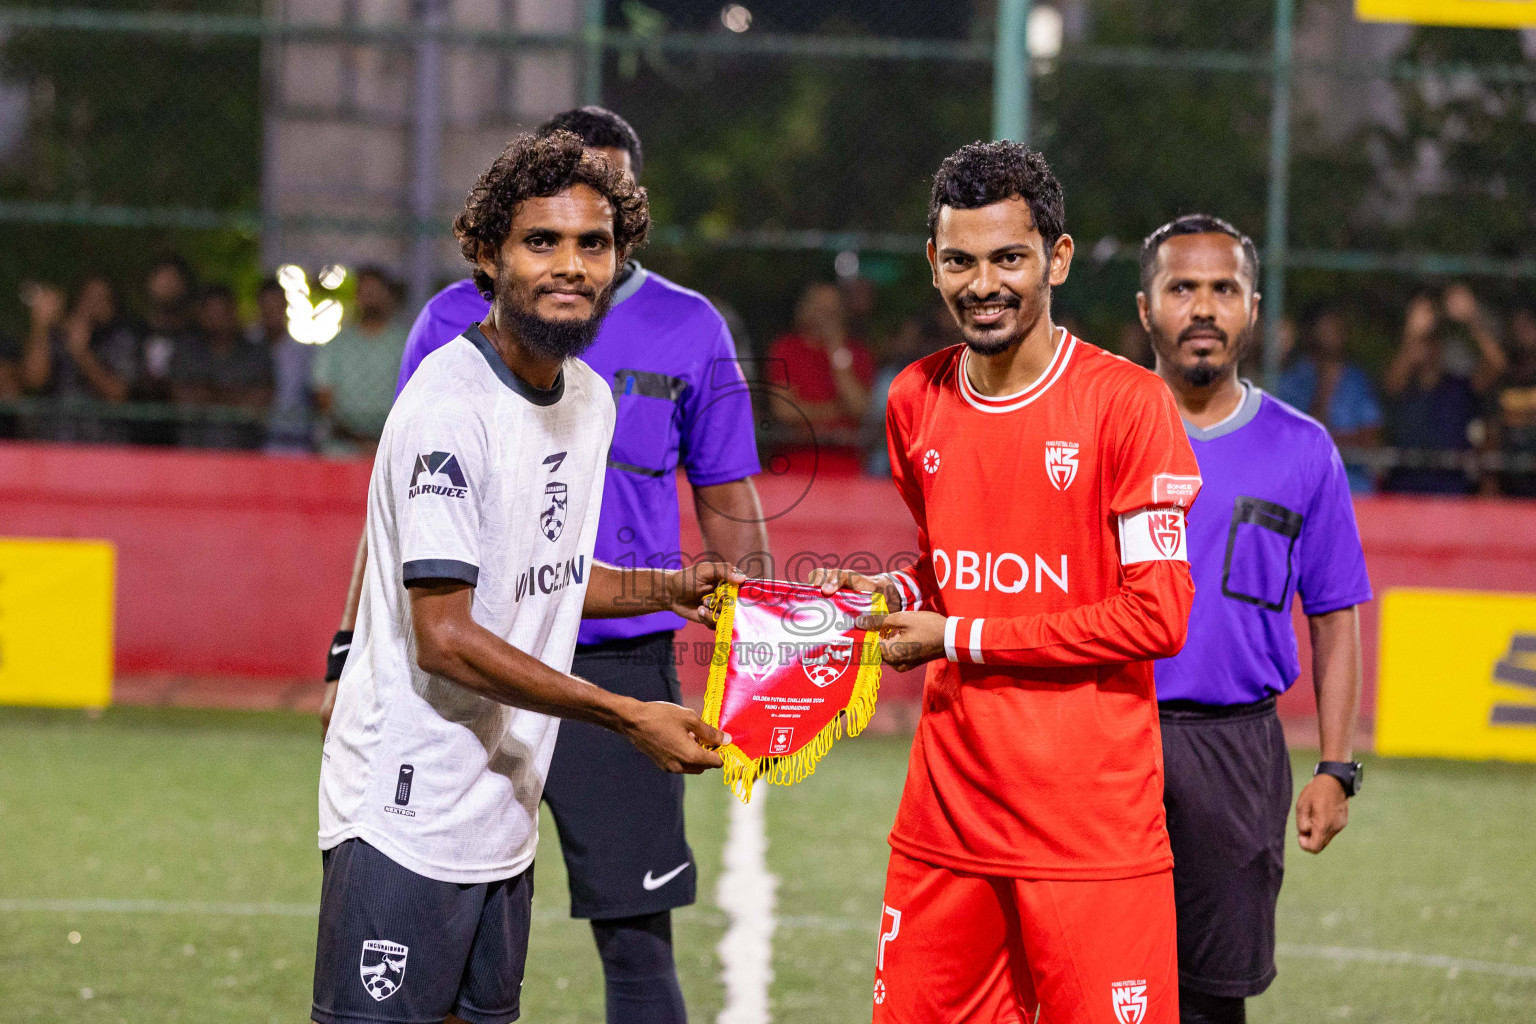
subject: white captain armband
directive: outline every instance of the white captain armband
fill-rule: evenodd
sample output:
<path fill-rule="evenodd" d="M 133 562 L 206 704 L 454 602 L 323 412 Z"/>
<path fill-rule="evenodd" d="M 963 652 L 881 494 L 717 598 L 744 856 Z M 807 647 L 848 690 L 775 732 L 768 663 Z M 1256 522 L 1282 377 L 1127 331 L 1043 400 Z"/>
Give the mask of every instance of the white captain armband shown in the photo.
<path fill-rule="evenodd" d="M 1150 507 L 1123 514 L 1119 518 L 1119 540 L 1122 566 L 1155 560 L 1187 561 L 1185 510 L 1178 507 Z"/>

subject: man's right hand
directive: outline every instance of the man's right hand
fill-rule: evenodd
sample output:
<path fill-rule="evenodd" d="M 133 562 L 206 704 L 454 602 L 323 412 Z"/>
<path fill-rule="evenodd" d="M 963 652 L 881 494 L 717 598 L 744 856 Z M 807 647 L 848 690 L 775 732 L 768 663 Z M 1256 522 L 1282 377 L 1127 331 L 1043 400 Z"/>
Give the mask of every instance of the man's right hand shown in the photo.
<path fill-rule="evenodd" d="M 664 770 L 674 773 L 699 774 L 709 769 L 722 767 L 723 761 L 713 749 L 730 743 L 730 736 L 704 722 L 697 713 L 685 707 L 665 701 L 636 702 L 624 717 L 621 731 L 643 753 Z"/>
<path fill-rule="evenodd" d="M 825 595 L 830 596 L 841 590 L 851 590 L 867 594 L 878 592 L 885 598 L 888 609 L 897 610 L 902 607 L 903 601 L 898 587 L 885 575 L 870 577 L 852 570 L 819 568 L 812 571 L 808 580 L 809 585 L 819 586 Z"/>

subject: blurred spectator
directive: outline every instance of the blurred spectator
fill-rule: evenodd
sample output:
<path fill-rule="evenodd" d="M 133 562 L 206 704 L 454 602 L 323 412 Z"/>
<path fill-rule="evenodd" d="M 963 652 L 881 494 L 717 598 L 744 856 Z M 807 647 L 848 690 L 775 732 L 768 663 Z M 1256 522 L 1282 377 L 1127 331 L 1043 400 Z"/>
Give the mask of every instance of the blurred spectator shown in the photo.
<path fill-rule="evenodd" d="M 1507 453 L 1536 459 L 1536 307 L 1516 309 L 1509 319 L 1509 366 L 1496 391 L 1494 405 L 1494 420 L 1497 444 Z M 1499 479 L 1501 493 L 1523 497 L 1536 497 L 1536 471 L 1506 471 Z"/>
<path fill-rule="evenodd" d="M 180 444 L 193 447 L 260 448 L 263 430 L 253 417 L 267 409 L 272 393 L 272 361 L 267 346 L 249 341 L 243 330 L 233 292 L 225 285 L 212 285 L 205 288 L 197 304 L 197 331 L 176 343 L 170 370 L 172 397 L 179 407 L 212 406 L 205 414 L 189 416 L 182 424 Z M 233 415 L 240 410 L 252 415 L 253 421 L 245 422 Z"/>
<path fill-rule="evenodd" d="M 874 378 L 861 430 L 861 442 L 867 454 L 864 467 L 868 476 L 889 477 L 891 473 L 885 421 L 889 390 L 896 376 L 911 363 L 963 339 L 949 336 L 944 329 L 945 325 L 954 325 L 946 310 L 922 317 L 911 317 L 902 322 L 887 344 L 886 357 Z"/>
<path fill-rule="evenodd" d="M 19 365 L 21 353 L 21 346 L 14 337 L 0 331 L 0 402 L 5 402 L 20 396 L 20 374 Z M 11 411 L 0 409 L 0 439 L 14 439 L 18 433 L 17 417 Z"/>
<path fill-rule="evenodd" d="M 27 417 L 26 434 L 39 439 L 66 441 L 119 442 L 129 439 L 126 424 L 89 406 L 92 401 L 115 404 L 124 403 L 137 373 L 139 354 L 137 336 L 119 319 L 119 305 L 113 284 L 103 276 L 93 275 L 84 279 L 76 292 L 72 308 L 66 309 L 64 293 L 51 285 L 35 284 L 28 289 L 27 298 L 31 321 L 20 364 L 20 384 L 24 393 L 51 399 L 55 409 L 38 417 Z"/>
<path fill-rule="evenodd" d="M 1466 452 L 1474 447 L 1473 426 L 1478 417 L 1479 395 L 1491 387 L 1503 370 L 1506 360 L 1469 289 L 1455 284 L 1445 291 L 1442 306 L 1424 294 L 1414 299 L 1408 306 L 1402 342 L 1385 372 L 1384 391 L 1393 402 L 1391 420 L 1393 442 L 1400 448 L 1432 452 Z M 1391 469 L 1384 488 L 1391 491 L 1433 493 L 1469 493 L 1473 483 L 1463 470 L 1402 465 Z M 1447 348 L 1461 332 L 1473 339 L 1477 348 L 1472 377 L 1452 372 L 1447 360 Z"/>
<path fill-rule="evenodd" d="M 847 453 L 856 449 L 858 431 L 869 401 L 869 389 L 874 379 L 874 362 L 866 346 L 847 331 L 844 305 L 838 285 L 820 282 L 807 288 L 796 307 L 794 332 L 780 337 L 769 347 L 768 360 L 782 364 L 790 392 L 790 402 L 774 402 L 773 413 L 797 445 L 815 444 L 820 452 L 840 448 Z"/>
<path fill-rule="evenodd" d="M 172 362 L 177 348 L 192 344 L 192 298 L 193 279 L 189 266 L 178 255 L 168 254 L 158 258 L 146 274 L 144 285 L 145 320 L 140 332 L 142 362 L 132 394 L 135 401 L 167 403 L 172 400 L 171 377 Z M 160 444 L 176 444 L 180 435 L 175 423 L 168 419 L 140 420 L 134 427 L 133 438 L 141 443 Z"/>
<path fill-rule="evenodd" d="M 373 454 L 391 407 L 409 326 L 395 317 L 399 303 L 396 286 L 384 271 L 375 267 L 361 268 L 356 279 L 356 318 L 315 354 L 312 377 L 317 411 L 328 418 L 330 437 L 324 449 L 331 454 Z"/>
<path fill-rule="evenodd" d="M 849 333 L 855 337 L 866 339 L 870 337 L 878 298 L 878 290 L 870 278 L 855 275 L 838 277 L 838 288 L 842 299 L 845 323 Z"/>
<path fill-rule="evenodd" d="M 312 401 L 311 383 L 314 346 L 298 343 L 289 333 L 286 294 L 280 283 L 270 277 L 262 283 L 257 294 L 257 321 L 250 332 L 252 342 L 267 349 L 272 364 L 273 394 L 267 422 L 265 450 L 280 453 L 302 453 L 312 450 L 311 419 L 310 413 Z"/>
<path fill-rule="evenodd" d="M 1380 446 L 1383 413 L 1374 388 L 1364 370 L 1346 359 L 1347 335 L 1344 317 L 1334 309 L 1322 309 L 1306 317 L 1303 354 L 1278 378 L 1277 397 L 1321 422 L 1341 447 L 1369 449 Z M 1356 493 L 1371 493 L 1375 488 L 1368 467 L 1346 462 L 1351 490 Z"/>

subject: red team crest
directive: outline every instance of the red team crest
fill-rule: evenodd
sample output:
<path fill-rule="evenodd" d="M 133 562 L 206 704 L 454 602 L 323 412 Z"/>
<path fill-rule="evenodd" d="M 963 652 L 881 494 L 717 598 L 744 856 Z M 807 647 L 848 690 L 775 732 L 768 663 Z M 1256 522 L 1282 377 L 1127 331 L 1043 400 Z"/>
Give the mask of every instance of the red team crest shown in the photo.
<path fill-rule="evenodd" d="M 1071 442 L 1048 442 L 1045 447 L 1045 461 L 1048 478 L 1057 491 L 1065 491 L 1075 479 L 1078 469 L 1078 444 Z"/>
<path fill-rule="evenodd" d="M 1148 985 L 1145 981 L 1114 983 L 1111 988 L 1112 1004 L 1116 1019 L 1121 1024 L 1139 1024 L 1146 1018 L 1148 1003 L 1146 993 Z"/>
<path fill-rule="evenodd" d="M 1184 526 L 1184 517 L 1179 511 L 1155 512 L 1147 516 L 1150 535 L 1157 548 L 1168 558 L 1177 557 L 1182 545 Z"/>
<path fill-rule="evenodd" d="M 837 681 L 853 662 L 854 642 L 852 637 L 844 637 L 813 649 L 803 657 L 801 663 L 804 673 L 813 684 L 823 688 Z"/>

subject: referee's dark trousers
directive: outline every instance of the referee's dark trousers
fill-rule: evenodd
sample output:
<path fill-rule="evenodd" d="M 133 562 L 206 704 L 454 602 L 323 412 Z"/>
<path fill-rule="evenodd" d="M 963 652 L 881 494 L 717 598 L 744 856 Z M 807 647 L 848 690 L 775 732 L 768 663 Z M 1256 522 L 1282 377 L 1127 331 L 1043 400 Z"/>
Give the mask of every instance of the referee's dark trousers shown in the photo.
<path fill-rule="evenodd" d="M 1160 703 L 1165 766 L 1165 808 L 1174 861 L 1182 1024 L 1238 1024 L 1245 1020 L 1244 999 L 1262 993 L 1275 978 L 1275 912 L 1283 875 L 1286 826 L 1293 786 L 1290 762 L 1273 697 L 1250 704 L 1216 707 L 1183 700 Z"/>

